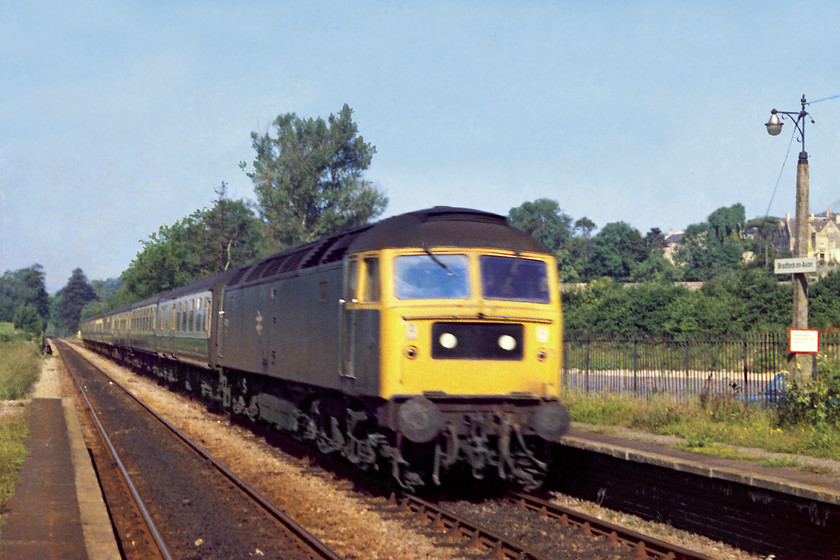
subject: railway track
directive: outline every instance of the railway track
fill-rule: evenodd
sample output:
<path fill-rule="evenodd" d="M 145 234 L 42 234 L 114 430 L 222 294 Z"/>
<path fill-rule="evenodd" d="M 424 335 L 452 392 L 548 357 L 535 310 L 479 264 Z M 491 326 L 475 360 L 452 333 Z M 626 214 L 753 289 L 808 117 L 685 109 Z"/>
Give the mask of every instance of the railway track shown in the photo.
<path fill-rule="evenodd" d="M 489 553 L 498 558 L 534 559 L 585 558 L 647 558 L 700 559 L 708 556 L 670 545 L 654 538 L 620 528 L 570 510 L 562 510 L 557 506 L 524 494 L 511 494 L 503 501 L 486 500 L 477 505 L 464 500 L 454 507 L 442 502 L 438 504 L 410 495 L 394 498 L 384 505 L 381 499 L 357 497 L 377 511 L 385 512 L 385 517 L 389 519 L 394 513 L 406 523 L 416 524 L 418 520 L 433 527 L 433 531 L 421 530 L 437 547 L 441 547 L 441 557 L 481 554 Z M 351 476 L 357 488 L 364 487 L 375 493 L 375 483 L 359 481 L 358 472 L 349 473 L 342 463 L 321 456 L 317 462 L 344 480 Z M 494 511 L 484 516 L 474 515 L 468 510 L 481 508 L 491 503 Z M 516 529 L 512 534 L 507 529 L 516 524 Z M 505 522 L 516 517 L 516 522 Z"/>
<path fill-rule="evenodd" d="M 543 516 L 558 520 L 561 524 L 580 528 L 584 533 L 607 538 L 611 543 L 622 544 L 633 551 L 634 556 L 645 558 L 684 560 L 710 560 L 709 556 L 681 547 L 666 542 L 574 510 L 541 499 L 521 492 L 509 492 L 505 499 L 523 510 L 536 512 Z"/>
<path fill-rule="evenodd" d="M 128 558 L 223 558 L 256 556 L 340 560 L 339 556 L 165 420 L 134 396 L 124 387 L 64 343 L 58 342 L 62 360 L 76 382 L 109 460 L 101 456 L 96 463 L 102 479 L 103 471 L 119 472 L 122 481 L 120 485 L 112 479 L 102 483 L 109 507 L 116 502 L 119 518 L 114 520 L 123 554 Z"/>
<path fill-rule="evenodd" d="M 534 512 L 541 517 L 553 520 L 556 533 L 544 525 L 536 532 L 544 534 L 545 538 L 533 537 L 530 533 L 524 538 L 503 534 L 503 530 L 494 530 L 475 520 L 479 515 L 473 512 L 485 508 L 471 504 L 462 503 L 457 506 L 469 513 L 455 513 L 450 509 L 412 495 L 390 498 L 391 502 L 416 518 L 465 542 L 469 546 L 482 549 L 493 557 L 520 560 L 543 560 L 563 558 L 644 558 L 674 560 L 710 560 L 710 556 L 695 552 L 540 499 L 523 493 L 509 492 L 505 499 L 506 503 L 521 511 Z M 505 519 L 502 524 L 514 524 L 509 513 L 494 507 L 490 515 Z M 520 528 L 513 528 L 511 532 L 524 533 Z"/>

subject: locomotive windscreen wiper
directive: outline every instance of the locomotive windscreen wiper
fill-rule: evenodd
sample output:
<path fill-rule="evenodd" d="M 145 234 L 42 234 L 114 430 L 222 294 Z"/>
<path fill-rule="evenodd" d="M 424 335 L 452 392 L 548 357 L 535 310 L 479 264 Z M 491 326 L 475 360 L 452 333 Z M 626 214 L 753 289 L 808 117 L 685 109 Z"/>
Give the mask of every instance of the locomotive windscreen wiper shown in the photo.
<path fill-rule="evenodd" d="M 454 277 L 459 276 L 454 272 L 444 263 L 436 256 L 426 247 L 424 247 L 424 250 L 429 257 L 437 264 L 441 267 L 450 275 Z"/>

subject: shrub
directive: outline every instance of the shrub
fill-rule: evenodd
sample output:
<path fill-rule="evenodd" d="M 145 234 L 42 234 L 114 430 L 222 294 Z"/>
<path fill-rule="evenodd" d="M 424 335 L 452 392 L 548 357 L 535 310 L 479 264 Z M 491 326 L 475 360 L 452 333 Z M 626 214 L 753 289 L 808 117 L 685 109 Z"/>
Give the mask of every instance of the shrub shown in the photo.
<path fill-rule="evenodd" d="M 818 359 L 818 372 L 815 378 L 803 381 L 798 379 L 791 380 L 787 393 L 779 412 L 779 422 L 784 425 L 793 425 L 801 423 L 806 423 L 814 425 L 829 424 L 840 426 L 840 362 L 836 359 L 828 359 L 821 355 Z"/>
<path fill-rule="evenodd" d="M 22 341 L 0 343 L 0 400 L 16 400 L 25 397 L 38 377 L 40 370 L 40 364 L 36 347 L 32 342 Z"/>

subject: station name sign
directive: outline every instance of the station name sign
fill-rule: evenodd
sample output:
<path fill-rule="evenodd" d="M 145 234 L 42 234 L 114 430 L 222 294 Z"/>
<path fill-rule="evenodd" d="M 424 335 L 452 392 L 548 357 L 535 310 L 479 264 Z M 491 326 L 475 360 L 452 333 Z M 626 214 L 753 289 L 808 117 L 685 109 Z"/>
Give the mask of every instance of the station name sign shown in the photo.
<path fill-rule="evenodd" d="M 806 257 L 804 258 L 792 258 L 776 259 L 774 265 L 774 274 L 790 274 L 816 272 L 817 270 L 817 261 L 816 257 Z"/>

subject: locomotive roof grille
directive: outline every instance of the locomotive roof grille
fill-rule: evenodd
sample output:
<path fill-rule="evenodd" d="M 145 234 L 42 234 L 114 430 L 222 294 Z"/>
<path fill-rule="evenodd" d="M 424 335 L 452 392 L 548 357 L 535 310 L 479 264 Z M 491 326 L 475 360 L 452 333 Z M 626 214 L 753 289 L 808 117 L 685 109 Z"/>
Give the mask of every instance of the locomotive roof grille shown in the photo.
<path fill-rule="evenodd" d="M 233 276 L 227 284 L 231 286 L 239 283 L 248 271 L 248 268 L 243 268 L 238 270 L 234 276 Z"/>
<path fill-rule="evenodd" d="M 302 246 L 294 248 L 249 266 L 231 278 L 228 287 L 244 281 L 248 283 L 340 261 L 346 253 L 387 248 L 429 247 L 442 245 L 498 248 L 520 251 L 549 253 L 548 249 L 525 233 L 510 226 L 504 216 L 484 211 L 463 208 L 435 207 L 388 218 L 376 223 L 336 234 Z"/>

